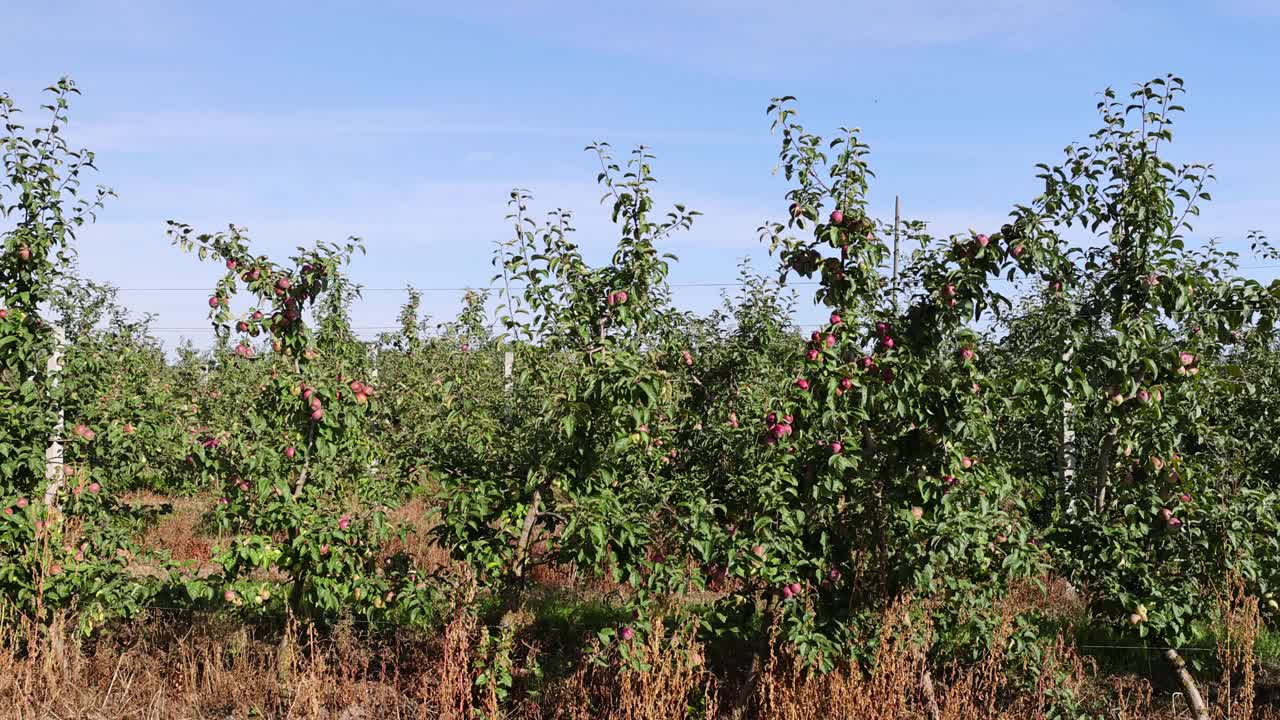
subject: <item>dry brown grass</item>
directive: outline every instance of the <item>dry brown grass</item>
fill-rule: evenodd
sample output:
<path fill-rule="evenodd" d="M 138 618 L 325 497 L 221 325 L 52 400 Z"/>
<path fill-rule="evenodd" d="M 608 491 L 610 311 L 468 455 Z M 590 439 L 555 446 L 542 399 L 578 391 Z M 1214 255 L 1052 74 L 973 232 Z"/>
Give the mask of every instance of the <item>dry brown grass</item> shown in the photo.
<path fill-rule="evenodd" d="M 719 691 L 723 680 L 710 671 L 692 624 L 630 645 L 635 660 L 649 666 L 646 672 L 631 671 L 614 653 L 592 647 L 569 674 L 541 682 L 538 693 L 518 692 L 504 698 L 496 682 L 482 680 L 483 669 L 507 663 L 520 688 L 537 657 L 536 649 L 482 625 L 472 613 L 460 612 L 435 637 L 362 637 L 353 625 L 341 625 L 322 636 L 290 622 L 283 632 L 258 634 L 248 626 L 209 618 L 138 621 L 94 642 L 77 641 L 61 623 L 40 630 L 6 618 L 0 625 L 0 720 L 55 718 L 170 720 L 197 718 L 433 719 L 520 718 L 555 720 L 650 720 L 776 718 L 787 720 L 833 720 L 837 718 L 929 719 L 923 688 L 922 655 L 902 631 L 905 614 L 885 627 L 875 662 L 867 669 L 847 665 L 827 674 L 813 672 L 775 641 L 742 695 Z M 1006 660 L 999 652 L 972 666 L 935 675 L 939 720 L 1007 720 L 1049 717 L 1048 694 L 1067 690 L 1106 706 L 1106 717 L 1128 720 L 1187 717 L 1185 708 L 1156 698 L 1148 684 L 1134 678 L 1097 678 L 1073 649 L 1061 642 L 1046 649 L 1035 688 L 1012 688 L 1004 671 Z M 1244 686 L 1236 682 L 1232 704 L 1216 703 L 1215 716 L 1235 720 L 1277 718 L 1265 710 L 1256 713 L 1243 699 Z M 509 629 L 518 634 L 530 618 L 518 618 Z M 16 643 L 19 634 L 33 641 Z"/>
<path fill-rule="evenodd" d="M 812 671 L 776 639 L 759 659 L 737 658 L 727 676 L 714 673 L 691 625 L 629 644 L 635 660 L 648 668 L 640 673 L 621 662 L 615 649 L 535 638 L 529 612 L 510 612 L 501 628 L 486 627 L 469 609 L 458 612 L 439 632 L 427 638 L 402 632 L 372 636 L 347 623 L 322 634 L 290 622 L 285 628 L 258 628 L 215 617 L 180 614 L 132 621 L 92 640 L 78 639 L 62 621 L 41 629 L 0 614 L 0 720 L 55 718 L 170 720 L 202 718 L 428 719 L 525 718 L 532 720 L 647 720 L 780 718 L 786 720 L 881 718 L 888 720 L 1017 720 L 1049 717 L 1051 696 L 1068 693 L 1116 720 L 1189 718 L 1185 705 L 1135 676 L 1103 676 L 1063 640 L 1045 647 L 1028 685 L 1015 685 L 1008 670 L 1012 661 L 998 650 L 974 665 L 932 670 L 934 714 L 927 694 L 923 647 L 930 633 L 918 607 L 912 629 L 905 602 L 888 611 L 875 659 L 865 667 L 846 664 L 827 674 Z M 1280 720 L 1274 709 L 1254 708 L 1254 641 L 1259 630 L 1258 606 L 1233 585 L 1220 602 L 1225 638 L 1218 657 L 1224 674 L 1209 694 L 1216 719 L 1225 720 Z M 204 535 L 198 522 L 208 499 L 137 498 L 142 502 L 172 502 L 173 510 L 143 537 L 146 548 L 167 550 L 175 559 L 204 561 L 217 538 Z M 1034 609 L 1068 624 L 1084 609 L 1075 593 L 1058 582 L 1013 589 L 1003 608 L 1005 620 L 995 632 L 992 647 L 1004 648 L 1017 613 Z M 413 502 L 397 511 L 392 519 L 410 525 L 409 536 L 383 550 L 409 554 L 420 568 L 452 568 L 446 553 L 430 541 L 427 507 Z M 583 596 L 604 591 L 597 583 L 547 568 L 541 582 Z M 457 599 L 459 608 L 473 607 L 473 589 Z M 493 667 L 512 677 L 509 691 L 498 682 Z M 558 664 L 568 667 L 541 678 L 536 671 Z M 539 641 L 545 640 L 555 657 L 542 656 Z"/>
<path fill-rule="evenodd" d="M 211 548 L 221 542 L 225 542 L 225 538 L 205 530 L 201 518 L 214 501 L 205 497 L 185 498 L 154 497 L 126 498 L 130 504 L 170 504 L 171 511 L 159 517 L 157 522 L 146 531 L 140 540 L 144 551 L 168 553 L 173 560 L 203 563 L 209 561 Z"/>

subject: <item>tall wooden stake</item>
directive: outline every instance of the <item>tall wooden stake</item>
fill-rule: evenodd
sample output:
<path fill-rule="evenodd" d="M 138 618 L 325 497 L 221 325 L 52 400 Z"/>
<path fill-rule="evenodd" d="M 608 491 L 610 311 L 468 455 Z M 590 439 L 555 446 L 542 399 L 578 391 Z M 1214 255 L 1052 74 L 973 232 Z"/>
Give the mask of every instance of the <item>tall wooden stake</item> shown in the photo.
<path fill-rule="evenodd" d="M 898 269 L 899 247 L 900 209 L 900 196 L 895 195 L 895 214 L 893 236 L 892 277 L 892 282 L 893 300 L 895 313 L 898 307 Z"/>

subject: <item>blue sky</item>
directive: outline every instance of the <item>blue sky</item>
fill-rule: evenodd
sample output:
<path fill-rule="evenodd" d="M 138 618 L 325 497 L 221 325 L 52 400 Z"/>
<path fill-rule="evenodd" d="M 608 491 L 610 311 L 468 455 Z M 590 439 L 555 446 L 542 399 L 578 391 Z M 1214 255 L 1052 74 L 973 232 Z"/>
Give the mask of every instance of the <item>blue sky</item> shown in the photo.
<path fill-rule="evenodd" d="M 167 244 L 163 224 L 170 217 L 213 231 L 235 221 L 273 255 L 319 239 L 365 238 L 370 252 L 351 268 L 368 287 L 487 285 L 493 243 L 510 235 L 503 217 L 510 187 L 530 188 L 536 209 L 571 208 L 578 218 L 579 241 L 591 256 L 603 258 L 613 240 L 594 180 L 595 160 L 581 149 L 598 138 L 623 151 L 640 141 L 654 148 L 662 202 L 684 202 L 706 215 L 668 247 L 682 259 L 671 277 L 677 283 L 732 281 L 738 259 L 750 255 L 759 269 L 773 268 L 755 228 L 785 211 L 783 179 L 771 174 L 777 150 L 764 111 L 770 96 L 796 94 L 803 123 L 814 131 L 859 125 L 873 148 L 873 208 L 889 217 L 895 193 L 903 198 L 904 216 L 928 220 L 937 234 L 998 227 L 1011 205 L 1035 196 L 1034 163 L 1057 161 L 1063 146 L 1094 130 L 1097 92 L 1173 72 L 1187 79 L 1189 113 L 1178 122 L 1176 159 L 1214 162 L 1219 180 L 1195 234 L 1243 250 L 1248 229 L 1279 233 L 1280 100 L 1274 92 L 1280 0 L 1113 2 L 1109 0 L 900 0 L 896 2 L 701 0 L 418 3 L 64 1 L 0 0 L 5 33 L 0 89 L 34 112 L 41 88 L 65 73 L 85 92 L 72 109 L 71 141 L 97 151 L 101 180 L 119 194 L 80 239 L 83 272 L 119 285 L 129 306 L 158 314 L 158 328 L 204 327 L 204 294 L 217 272 Z M 370 291 L 354 312 L 357 327 L 391 325 L 400 295 Z M 715 287 L 678 290 L 679 304 L 704 311 L 718 300 Z M 455 312 L 458 293 L 429 293 L 424 304 L 439 319 Z M 188 292 L 154 292 L 144 288 L 194 288 Z"/>

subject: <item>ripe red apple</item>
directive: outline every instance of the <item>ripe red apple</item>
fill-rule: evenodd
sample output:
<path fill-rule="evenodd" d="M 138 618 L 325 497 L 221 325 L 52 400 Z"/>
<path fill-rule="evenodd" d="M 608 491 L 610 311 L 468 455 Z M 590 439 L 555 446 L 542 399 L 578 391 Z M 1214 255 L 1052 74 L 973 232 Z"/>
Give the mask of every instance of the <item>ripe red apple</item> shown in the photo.
<path fill-rule="evenodd" d="M 830 220 L 831 224 L 836 225 L 841 225 L 844 221 L 844 215 L 842 211 L 838 210 L 834 210 L 830 216 Z"/>
<path fill-rule="evenodd" d="M 126 434 L 132 434 L 137 430 L 132 424 L 126 423 L 123 427 L 123 432 Z"/>
<path fill-rule="evenodd" d="M 325 543 L 320 546 L 319 551 L 321 555 L 327 555 L 330 550 L 329 544 Z"/>
<path fill-rule="evenodd" d="M 958 481 L 954 476 L 950 475 L 944 475 L 942 478 L 943 483 L 948 486 L 954 486 Z"/>
<path fill-rule="evenodd" d="M 624 627 L 620 632 L 620 638 L 624 641 L 628 641 L 632 640 L 634 636 L 634 632 L 632 628 L 628 627 Z"/>
<path fill-rule="evenodd" d="M 864 356 L 859 362 L 860 366 L 865 370 L 871 371 L 875 368 L 875 363 L 873 359 L 868 356 Z"/>
<path fill-rule="evenodd" d="M 835 325 L 840 325 L 843 321 L 841 315 L 837 313 L 832 313 L 830 316 L 830 324 Z"/>
<path fill-rule="evenodd" d="M 30 501 L 25 497 L 20 497 L 16 503 L 17 507 L 21 509 L 27 507 Z"/>
<path fill-rule="evenodd" d="M 288 290 L 291 286 L 291 281 L 287 278 L 282 278 L 278 279 L 274 286 L 280 290 Z"/>
<path fill-rule="evenodd" d="M 338 526 L 340 529 L 345 530 L 349 528 L 351 521 L 350 515 L 344 515 L 339 519 Z"/>
<path fill-rule="evenodd" d="M 924 513 L 922 508 L 918 506 L 913 506 L 910 511 L 913 518 L 917 520 L 922 518 Z"/>
<path fill-rule="evenodd" d="M 881 342 L 882 346 L 886 349 L 893 349 L 895 345 L 895 340 L 891 337 L 884 337 Z"/>
<path fill-rule="evenodd" d="M 804 378 L 800 378 L 795 381 L 796 387 L 803 391 L 807 391 L 810 386 L 808 381 Z"/>
<path fill-rule="evenodd" d="M 840 380 L 839 387 L 843 390 L 847 391 L 852 388 L 854 383 L 852 379 L 848 377 L 844 377 Z"/>
<path fill-rule="evenodd" d="M 25 263 L 31 260 L 32 252 L 28 246 L 24 245 L 18 248 L 17 253 L 19 260 Z"/>
<path fill-rule="evenodd" d="M 1180 501 L 1184 503 L 1188 503 L 1191 501 L 1191 497 L 1188 493 L 1183 493 L 1179 495 Z"/>
<path fill-rule="evenodd" d="M 237 596 L 235 592 L 231 590 L 226 590 L 224 593 L 224 600 L 229 603 L 233 603 L 236 602 Z"/>
<path fill-rule="evenodd" d="M 284 451 L 285 456 L 290 459 L 294 458 L 296 454 L 295 448 L 289 445 Z"/>
<path fill-rule="evenodd" d="M 7 319 L 7 318 L 9 314 L 8 310 L 4 308 L 0 308 L 0 319 Z"/>
<path fill-rule="evenodd" d="M 97 494 L 101 488 L 100 484 L 96 482 L 91 482 L 88 487 L 89 492 Z"/>
<path fill-rule="evenodd" d="M 763 559 L 766 553 L 765 548 L 761 545 L 756 545 L 751 548 L 751 552 L 758 558 Z"/>
<path fill-rule="evenodd" d="M 943 296 L 947 298 L 951 298 L 955 297 L 956 293 L 956 286 L 953 284 L 947 284 L 943 286 L 942 292 Z"/>
<path fill-rule="evenodd" d="M 321 421 L 325 415 L 325 410 L 318 408 L 311 412 L 310 416 L 313 421 Z"/>
<path fill-rule="evenodd" d="M 1063 291 L 1063 285 L 1062 281 L 1058 280 L 1052 280 L 1049 284 L 1049 288 L 1051 292 L 1057 293 Z"/>
<path fill-rule="evenodd" d="M 1016 259 L 1021 257 L 1025 250 L 1024 245 L 1018 244 L 1011 249 L 1010 254 Z"/>
<path fill-rule="evenodd" d="M 793 596 L 797 596 L 801 594 L 802 590 L 802 586 L 798 583 L 792 583 L 788 586 Z"/>
<path fill-rule="evenodd" d="M 838 441 L 834 441 L 830 443 L 830 449 L 831 453 L 837 455 L 842 453 L 843 447 L 842 443 Z"/>
<path fill-rule="evenodd" d="M 249 330 L 249 326 L 247 322 L 243 321 L 239 321 L 236 326 L 237 331 L 242 332 L 246 332 Z"/>
<path fill-rule="evenodd" d="M 692 366 L 694 363 L 694 359 L 691 353 L 687 350 L 682 350 L 681 353 L 682 358 L 686 366 Z"/>
<path fill-rule="evenodd" d="M 225 264 L 228 270 L 235 270 L 237 266 L 236 260 L 232 259 L 227 259 Z"/>
<path fill-rule="evenodd" d="M 969 347 L 964 347 L 959 352 L 960 359 L 964 362 L 969 362 L 973 360 L 975 356 L 975 353 L 973 349 Z"/>
<path fill-rule="evenodd" d="M 1136 395 L 1137 398 L 1141 403 L 1145 404 L 1149 402 L 1151 398 L 1150 393 L 1146 390 L 1140 390 Z"/>
<path fill-rule="evenodd" d="M 975 463 L 974 459 L 965 455 L 961 460 L 961 466 L 965 469 L 970 469 Z"/>
<path fill-rule="evenodd" d="M 218 297 L 213 296 L 208 299 L 208 304 L 210 308 L 217 308 L 220 303 Z"/>
<path fill-rule="evenodd" d="M 976 241 L 978 246 L 983 248 L 987 247 L 989 243 L 989 239 L 988 235 L 984 234 L 980 234 L 976 236 Z"/>
<path fill-rule="evenodd" d="M 627 304 L 629 296 L 626 290 L 621 290 L 616 292 L 616 302 L 618 305 Z"/>

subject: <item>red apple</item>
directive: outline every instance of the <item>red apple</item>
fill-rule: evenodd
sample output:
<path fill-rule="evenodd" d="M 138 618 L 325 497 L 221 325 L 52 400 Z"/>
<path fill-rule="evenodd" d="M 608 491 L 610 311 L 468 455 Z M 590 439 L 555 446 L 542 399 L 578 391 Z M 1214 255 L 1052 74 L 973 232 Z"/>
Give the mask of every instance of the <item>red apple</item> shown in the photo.
<path fill-rule="evenodd" d="M 841 225 L 844 221 L 844 215 L 842 211 L 838 210 L 834 210 L 830 216 L 830 220 L 831 224 L 836 225 Z"/>
<path fill-rule="evenodd" d="M 24 263 L 30 261 L 32 254 L 31 248 L 23 244 L 17 251 L 18 258 Z"/>
<path fill-rule="evenodd" d="M 289 445 L 284 451 L 285 456 L 290 459 L 294 458 L 296 454 L 295 448 Z"/>

